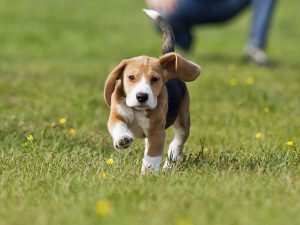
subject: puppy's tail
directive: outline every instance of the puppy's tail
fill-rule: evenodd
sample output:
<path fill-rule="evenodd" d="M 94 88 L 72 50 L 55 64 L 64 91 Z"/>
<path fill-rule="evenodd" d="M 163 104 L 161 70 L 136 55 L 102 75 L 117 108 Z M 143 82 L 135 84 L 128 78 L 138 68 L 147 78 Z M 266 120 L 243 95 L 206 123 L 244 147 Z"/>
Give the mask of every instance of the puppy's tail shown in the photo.
<path fill-rule="evenodd" d="M 163 35 L 163 45 L 162 54 L 165 54 L 170 52 L 174 52 L 175 39 L 174 34 L 172 28 L 168 22 L 156 11 L 155 10 L 143 9 L 143 11 L 157 23 Z"/>

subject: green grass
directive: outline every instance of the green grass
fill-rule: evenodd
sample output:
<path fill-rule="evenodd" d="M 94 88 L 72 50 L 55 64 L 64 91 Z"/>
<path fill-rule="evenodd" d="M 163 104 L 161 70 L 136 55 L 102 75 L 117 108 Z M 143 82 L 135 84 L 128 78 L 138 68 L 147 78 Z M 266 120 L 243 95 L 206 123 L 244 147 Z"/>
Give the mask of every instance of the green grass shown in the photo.
<path fill-rule="evenodd" d="M 142 13 L 141 8 L 145 7 L 143 1 L 129 1 L 29 0 L 0 1 L 0 225 L 17 224 L 119 224 L 143 224 L 147 225 L 166 224 L 188 225 L 195 224 L 290 224 L 300 224 L 300 138 L 300 105 L 299 101 L 300 85 L 298 10 L 300 6 L 299 1 L 287 0 L 278 5 L 270 37 L 268 52 L 278 63 L 277 67 L 270 69 L 261 68 L 241 62 L 241 53 L 247 37 L 250 16 L 249 11 L 225 26 L 202 27 L 195 30 L 197 42 L 193 53 L 187 56 L 203 66 L 203 74 L 197 81 L 190 83 L 192 128 L 183 159 L 172 172 L 143 177 L 139 175 L 143 151 L 143 142 L 137 139 L 129 150 L 121 152 L 114 151 L 106 126 L 109 110 L 102 99 L 103 83 L 110 70 L 122 59 L 144 54 L 158 57 L 161 49 L 161 38 L 152 28 L 147 17 Z M 107 201 L 111 207 L 107 215 L 101 216 L 95 212 L 97 201 Z M 60 117 L 67 117 L 67 122 L 63 127 L 57 123 Z M 26 138 L 30 133 L 35 138 L 25 146 Z M 77 132 L 74 136 L 68 134 L 68 128 L 75 128 Z M 289 147 L 285 144 L 290 140 L 295 141 L 296 147 Z M 104 162 L 109 158 L 115 159 L 111 167 Z M 233 71 L 228 70 L 228 65 L 234 63 L 237 68 Z M 247 85 L 248 76 L 255 80 L 253 85 Z M 231 78 L 238 81 L 237 87 L 230 85 Z M 254 139 L 257 132 L 263 133 L 260 140 Z M 168 131 L 167 144 L 173 136 Z M 107 174 L 107 180 L 101 177 L 102 172 Z M 263 110 L 268 106 L 269 112 Z"/>

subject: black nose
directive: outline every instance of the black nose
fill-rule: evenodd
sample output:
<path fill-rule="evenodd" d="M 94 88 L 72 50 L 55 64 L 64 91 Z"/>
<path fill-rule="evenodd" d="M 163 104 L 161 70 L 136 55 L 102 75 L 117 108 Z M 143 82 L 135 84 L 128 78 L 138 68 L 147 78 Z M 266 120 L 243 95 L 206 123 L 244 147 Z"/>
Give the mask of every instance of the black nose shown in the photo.
<path fill-rule="evenodd" d="M 148 94 L 144 93 L 137 93 L 136 95 L 136 99 L 137 99 L 139 103 L 143 103 L 147 101 L 148 99 Z"/>

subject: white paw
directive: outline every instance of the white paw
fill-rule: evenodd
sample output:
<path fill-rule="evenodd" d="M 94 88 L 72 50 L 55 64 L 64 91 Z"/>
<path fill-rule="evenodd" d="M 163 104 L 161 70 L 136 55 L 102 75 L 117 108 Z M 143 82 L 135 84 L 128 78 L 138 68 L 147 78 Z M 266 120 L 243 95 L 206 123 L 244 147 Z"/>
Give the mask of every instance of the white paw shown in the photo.
<path fill-rule="evenodd" d="M 128 148 L 133 141 L 133 138 L 129 135 L 126 135 L 122 136 L 114 140 L 114 147 L 118 149 L 123 149 Z"/>
<path fill-rule="evenodd" d="M 162 158 L 161 156 L 153 157 L 148 156 L 144 156 L 143 162 L 141 170 L 141 174 L 144 175 L 148 173 L 154 172 L 158 172 L 160 168 L 160 163 Z"/>
<path fill-rule="evenodd" d="M 176 162 L 180 159 L 180 155 L 182 151 L 183 147 L 179 145 L 174 141 L 172 141 L 169 147 L 168 154 L 168 156 L 163 166 L 163 170 L 168 170 L 173 168 Z"/>
<path fill-rule="evenodd" d="M 170 160 L 166 159 L 164 165 L 163 164 L 163 169 L 164 171 L 169 170 L 173 167 L 173 164 L 170 162 L 168 161 Z"/>

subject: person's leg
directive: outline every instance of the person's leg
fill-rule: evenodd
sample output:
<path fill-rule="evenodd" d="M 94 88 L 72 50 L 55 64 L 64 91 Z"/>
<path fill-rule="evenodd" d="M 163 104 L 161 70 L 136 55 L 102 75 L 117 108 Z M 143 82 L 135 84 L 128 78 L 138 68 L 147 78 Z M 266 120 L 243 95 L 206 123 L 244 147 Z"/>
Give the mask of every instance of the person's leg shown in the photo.
<path fill-rule="evenodd" d="M 179 0 L 176 8 L 173 12 L 166 16 L 167 19 L 170 23 L 173 29 L 175 36 L 176 43 L 182 48 L 186 50 L 189 50 L 191 46 L 192 40 L 191 28 L 195 25 L 202 24 L 217 23 L 226 21 L 230 19 L 235 16 L 244 9 L 250 4 L 250 0 L 226 0 L 213 2 L 205 0 Z"/>
<path fill-rule="evenodd" d="M 266 45 L 267 36 L 273 13 L 276 2 L 276 0 L 252 0 L 253 14 L 250 36 L 250 40 L 246 49 L 246 54 L 249 59 L 255 63 L 264 65 L 269 63 L 267 57 L 263 51 Z"/>
<path fill-rule="evenodd" d="M 267 35 L 271 21 L 274 8 L 276 1 L 277 0 L 252 0 L 253 8 L 254 11 L 253 16 L 251 30 L 250 40 L 250 44 L 262 49 L 265 47 Z"/>

